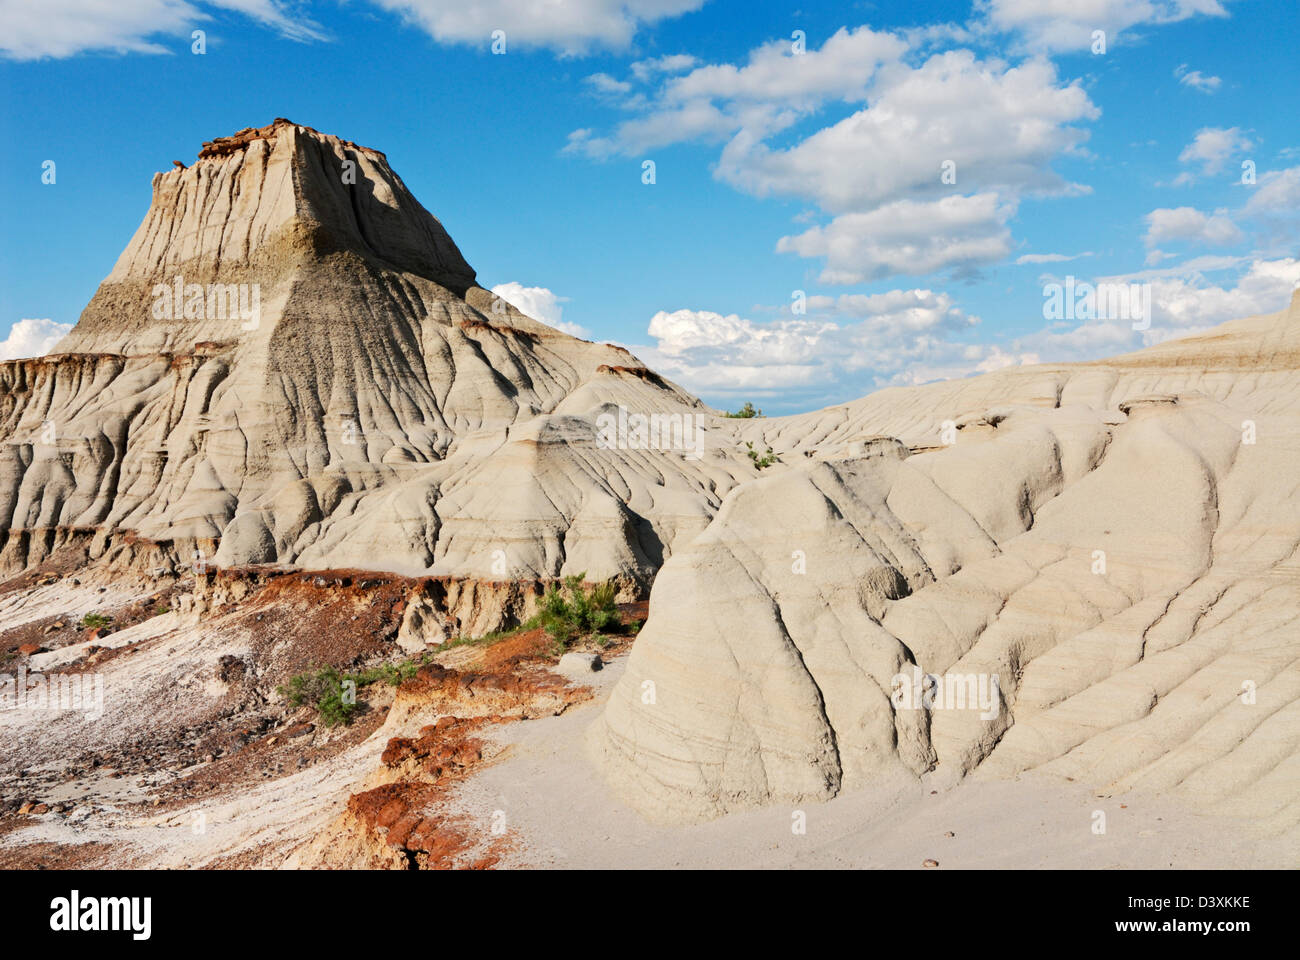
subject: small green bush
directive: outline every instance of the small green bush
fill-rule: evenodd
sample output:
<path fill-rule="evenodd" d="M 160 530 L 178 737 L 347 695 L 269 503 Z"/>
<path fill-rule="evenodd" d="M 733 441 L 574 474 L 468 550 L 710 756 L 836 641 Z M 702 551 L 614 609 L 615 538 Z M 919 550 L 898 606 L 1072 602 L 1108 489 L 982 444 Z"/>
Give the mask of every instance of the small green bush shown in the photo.
<path fill-rule="evenodd" d="M 762 457 L 753 447 L 752 442 L 747 441 L 746 444 L 748 456 L 758 469 L 763 469 L 779 461 L 779 457 L 775 455 L 772 448 L 768 447 Z"/>
<path fill-rule="evenodd" d="M 539 614 L 519 626 L 474 638 L 461 637 L 442 645 L 442 650 L 461 645 L 486 645 L 531 629 L 544 627 L 553 639 L 551 653 L 561 655 L 574 639 L 594 634 L 620 634 L 625 630 L 617 609 L 615 586 L 611 583 L 600 584 L 588 589 L 583 589 L 584 573 L 564 578 L 563 586 L 553 585 L 543 598 Z M 342 674 L 333 667 L 320 668 L 294 676 L 276 690 L 294 707 L 309 706 L 318 711 L 321 721 L 329 727 L 351 723 L 357 708 L 357 694 L 366 687 L 380 682 L 395 686 L 415 676 L 421 666 L 429 662 L 431 656 L 427 651 L 417 659 L 383 664 L 354 673 Z M 634 634 L 640 627 L 640 621 L 627 625 Z M 603 647 L 607 642 L 603 637 L 597 637 Z"/>
<path fill-rule="evenodd" d="M 356 706 L 354 696 L 348 696 L 344 686 L 345 677 L 332 667 L 324 668 L 293 676 L 286 685 L 278 688 L 279 692 L 288 699 L 291 706 L 296 707 L 307 705 L 317 709 L 323 722 L 332 727 L 342 723 L 349 723 Z"/>
<path fill-rule="evenodd" d="M 352 676 L 358 688 L 381 682 L 386 683 L 391 686 L 397 686 L 404 681 L 414 677 L 422 663 L 423 659 L 419 661 L 411 660 L 396 664 L 384 664 L 359 673 Z"/>
<path fill-rule="evenodd" d="M 345 698 L 342 686 L 336 691 L 332 691 L 323 697 L 317 705 L 321 721 L 328 727 L 333 727 L 342 724 L 350 724 L 356 708 L 356 702 L 354 697 L 350 702 Z"/>
<path fill-rule="evenodd" d="M 382 664 L 357 673 L 341 674 L 334 668 L 328 667 L 293 676 L 287 684 L 277 688 L 278 692 L 287 698 L 292 707 L 311 706 L 319 712 L 322 722 L 331 727 L 341 724 L 350 724 L 357 707 L 356 693 L 377 682 L 395 686 L 414 677 L 421 666 L 428 662 L 430 656 L 426 653 L 419 658 L 397 663 Z"/>
<path fill-rule="evenodd" d="M 108 626 L 112 622 L 112 618 L 96 612 L 85 614 L 81 622 L 81 626 L 85 628 L 99 628 Z"/>
<path fill-rule="evenodd" d="M 582 588 L 585 572 L 564 578 L 563 587 L 553 584 L 543 598 L 539 618 L 541 624 L 554 639 L 556 651 L 562 652 L 574 639 L 591 634 L 620 632 L 621 624 L 615 600 L 616 590 L 612 583 L 599 584 L 586 591 Z"/>
<path fill-rule="evenodd" d="M 745 419 L 763 416 L 761 409 L 756 409 L 751 402 L 746 401 L 739 411 L 734 413 L 728 412 L 724 415 L 729 418 L 736 418 Z"/>

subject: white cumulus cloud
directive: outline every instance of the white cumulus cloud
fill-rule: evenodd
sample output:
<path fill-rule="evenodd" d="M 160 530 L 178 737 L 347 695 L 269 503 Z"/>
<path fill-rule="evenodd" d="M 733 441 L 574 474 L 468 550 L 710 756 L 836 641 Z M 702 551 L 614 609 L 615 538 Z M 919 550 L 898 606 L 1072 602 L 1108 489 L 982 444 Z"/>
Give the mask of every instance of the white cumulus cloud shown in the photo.
<path fill-rule="evenodd" d="M 289 5 L 275 0 L 147 0 L 43 0 L 38 4 L 25 0 L 0 0 L 0 55 L 17 60 L 67 57 L 90 51 L 157 54 L 188 50 L 192 28 L 206 28 L 215 10 L 241 13 L 289 38 L 302 41 L 325 38 L 317 23 L 291 12 Z"/>
<path fill-rule="evenodd" d="M 55 322 L 49 319 L 32 319 L 24 318 L 16 322 L 12 327 L 7 338 L 0 342 L 0 362 L 14 359 L 38 357 L 46 354 L 73 328 L 68 324 Z"/>
<path fill-rule="evenodd" d="M 1300 212 L 1300 165 L 1278 171 L 1269 171 L 1260 176 L 1244 208 L 1245 215 L 1254 217 L 1295 219 Z"/>
<path fill-rule="evenodd" d="M 565 297 L 559 297 L 546 287 L 528 287 L 514 281 L 496 285 L 491 288 L 491 292 L 509 303 L 528 316 L 573 336 L 587 339 L 591 336 L 586 329 L 577 324 L 563 321 L 562 317 L 563 309 L 562 304 L 569 300 Z"/>
<path fill-rule="evenodd" d="M 828 225 L 813 227 L 801 234 L 780 238 L 776 250 L 825 259 L 825 264 L 818 281 L 828 284 L 856 284 L 898 275 L 921 276 L 945 270 L 964 272 L 1002 259 L 1011 251 L 1012 239 L 1006 224 L 1015 207 L 1001 203 L 995 193 L 985 193 L 967 197 L 958 195 L 931 201 L 900 200 L 864 213 L 849 213 L 834 218 Z"/>
<path fill-rule="evenodd" d="M 1149 284 L 1151 303 L 1150 328 L 1134 332 L 1131 321 L 1091 320 L 1072 327 L 1067 323 L 1055 323 L 1013 342 L 1015 348 L 1034 352 L 1048 362 L 1101 359 L 1163 341 L 1197 334 L 1230 320 L 1277 311 L 1286 307 L 1300 280 L 1300 258 L 1268 260 L 1239 258 L 1203 257 L 1178 265 L 1126 275 L 1094 278 L 1096 283 Z M 1241 271 L 1235 283 L 1207 281 L 1204 273 L 1229 269 Z"/>
<path fill-rule="evenodd" d="M 1107 46 L 1123 41 L 1125 35 L 1137 28 L 1176 22 L 1200 15 L 1222 17 L 1228 14 L 1221 0 L 976 0 L 976 8 L 992 29 L 1017 35 L 1023 46 L 1032 50 L 1052 52 L 1089 52 L 1092 48 L 1094 31 L 1105 31 Z"/>
<path fill-rule="evenodd" d="M 489 47 L 493 31 L 504 31 L 508 51 L 513 47 L 546 47 L 565 55 L 582 55 L 596 48 L 626 49 L 641 26 L 699 9 L 706 0 L 568 0 L 564 2 L 523 0 L 372 0 L 377 6 L 396 13 L 440 42 Z"/>
<path fill-rule="evenodd" d="M 1254 145 L 1253 141 L 1238 128 L 1219 128 L 1207 127 L 1198 131 L 1193 141 L 1180 152 L 1179 161 L 1184 164 L 1197 165 L 1202 176 L 1211 176 L 1220 173 L 1229 159 L 1250 150 Z M 1190 182 L 1194 179 L 1190 173 L 1183 173 L 1177 182 Z"/>
<path fill-rule="evenodd" d="M 1206 93 L 1213 93 L 1219 88 L 1222 82 L 1220 77 L 1216 76 L 1204 75 L 1198 70 L 1189 70 L 1188 65 L 1184 64 L 1178 67 L 1174 73 L 1182 85 L 1188 86 Z"/>
<path fill-rule="evenodd" d="M 1245 238 L 1226 210 L 1220 209 L 1209 215 L 1191 207 L 1184 206 L 1177 208 L 1162 208 L 1151 211 L 1146 218 L 1148 229 L 1144 239 L 1148 247 L 1174 241 L 1222 246 L 1237 243 Z"/>
<path fill-rule="evenodd" d="M 951 339 L 971 330 L 979 321 L 959 308 L 949 295 L 922 288 L 881 293 L 808 297 L 804 314 L 794 315 L 787 306 L 781 318 L 765 322 L 703 310 L 684 309 L 654 314 L 647 329 L 656 344 L 632 348 L 645 362 L 693 391 L 708 394 L 764 396 L 774 391 L 822 402 L 860 396 L 940 354 L 967 357 L 966 373 L 993 354 L 988 348 L 956 342 Z"/>
<path fill-rule="evenodd" d="M 963 273 L 1004 258 L 1013 247 L 1007 223 L 1023 196 L 1085 194 L 1088 188 L 1065 181 L 1051 166 L 1058 157 L 1082 153 L 1088 131 L 1080 125 L 1100 115 L 1079 82 L 1062 82 L 1052 62 L 1035 57 L 1013 66 L 997 59 L 981 59 L 969 50 L 951 50 L 919 58 L 911 43 L 930 43 L 913 32 L 891 33 L 860 27 L 839 29 L 821 44 L 796 53 L 789 41 L 775 41 L 751 50 L 745 62 L 705 64 L 660 80 L 653 89 L 628 95 L 623 106 L 634 114 L 604 135 L 587 128 L 573 131 L 564 150 L 601 158 L 616 155 L 639 157 L 656 148 L 687 141 L 723 144 L 714 176 L 754 196 L 785 195 L 814 203 L 831 220 L 779 240 L 777 250 L 824 260 L 821 282 L 842 284 L 897 275 L 918 276 L 949 269 Z M 774 137 L 837 102 L 860 106 L 851 113 L 787 145 L 775 145 Z M 656 75 L 644 68 L 633 73 L 644 81 Z"/>

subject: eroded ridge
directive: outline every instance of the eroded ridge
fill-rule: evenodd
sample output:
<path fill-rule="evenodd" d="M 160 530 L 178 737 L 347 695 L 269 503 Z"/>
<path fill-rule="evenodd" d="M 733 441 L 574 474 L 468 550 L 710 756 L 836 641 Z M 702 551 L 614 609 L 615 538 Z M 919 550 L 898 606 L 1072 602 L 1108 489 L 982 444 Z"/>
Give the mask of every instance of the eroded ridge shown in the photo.
<path fill-rule="evenodd" d="M 1286 310 L 1104 363 L 1019 371 L 905 391 L 886 391 L 844 408 L 752 426 L 777 448 L 839 451 L 732 491 L 707 531 L 667 561 L 651 593 L 651 617 L 591 741 L 612 785 L 652 816 L 693 819 L 759 804 L 823 799 L 898 777 L 1014 776 L 1031 769 L 1109 789 L 1149 788 L 1288 830 L 1300 822 L 1300 682 L 1294 626 L 1300 607 L 1298 478 L 1300 393 L 1294 373 L 1300 297 Z M 915 709 L 899 703 L 897 677 L 929 674 L 963 685 L 972 703 Z M 973 702 L 994 676 L 1001 692 L 994 709 Z"/>

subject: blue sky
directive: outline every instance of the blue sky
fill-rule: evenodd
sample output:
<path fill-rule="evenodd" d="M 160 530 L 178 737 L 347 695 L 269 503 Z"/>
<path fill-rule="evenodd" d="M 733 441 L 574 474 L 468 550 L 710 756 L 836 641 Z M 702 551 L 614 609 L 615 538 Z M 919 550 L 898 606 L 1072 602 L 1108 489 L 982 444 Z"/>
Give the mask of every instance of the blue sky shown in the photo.
<path fill-rule="evenodd" d="M 447 227 L 485 284 L 546 321 L 631 347 L 643 360 L 720 407 L 750 399 L 772 414 L 852 399 L 881 386 L 970 374 L 1014 363 L 1097 358 L 1284 305 L 1300 278 L 1299 3 L 1292 0 L 1002 0 L 799 4 L 721 0 L 584 0 L 544 6 L 533 0 L 364 0 L 293 5 L 269 0 L 0 1 L 0 122 L 5 223 L 0 242 L 0 358 L 43 352 L 78 315 L 146 213 L 153 172 L 193 161 L 201 142 L 282 116 L 384 151 L 409 188 Z M 1044 286 L 1065 278 L 1150 283 L 1153 302 L 1150 330 L 1104 319 L 1044 320 Z M 206 53 L 191 53 L 191 30 L 205 30 Z M 505 31 L 506 53 L 492 54 L 492 30 Z M 56 183 L 41 183 L 44 161 L 56 162 Z M 654 184 L 642 183 L 644 161 L 654 161 Z M 1093 52 L 1095 30 L 1105 30 L 1105 52 Z M 1243 162 L 1254 163 L 1255 183 L 1243 183 Z M 791 312 L 799 290 L 807 311 Z"/>

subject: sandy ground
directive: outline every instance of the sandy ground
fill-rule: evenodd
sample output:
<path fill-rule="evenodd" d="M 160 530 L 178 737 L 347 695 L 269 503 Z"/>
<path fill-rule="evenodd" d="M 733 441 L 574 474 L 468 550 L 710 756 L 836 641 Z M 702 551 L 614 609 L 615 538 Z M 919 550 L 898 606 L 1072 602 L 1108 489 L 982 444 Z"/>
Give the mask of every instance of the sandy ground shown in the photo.
<path fill-rule="evenodd" d="M 922 869 L 925 859 L 937 860 L 941 869 L 1000 868 L 1282 868 L 1300 865 L 1300 845 L 1294 837 L 1265 836 L 1253 823 L 1201 815 L 1162 798 L 1129 794 L 1100 797 L 1080 785 L 1043 778 L 997 781 L 970 779 L 945 792 L 927 783 L 896 784 L 803 806 L 807 832 L 795 834 L 795 809 L 777 806 L 689 826 L 652 825 L 614 796 L 587 757 L 583 739 L 626 664 L 621 657 L 595 676 L 596 698 L 559 716 L 504 726 L 496 735 L 510 747 L 503 759 L 479 772 L 458 788 L 454 802 L 467 813 L 487 821 L 495 810 L 504 811 L 509 829 L 517 835 L 519 850 L 502 867 L 593 868 L 848 868 Z M 1094 833 L 1095 810 L 1105 813 L 1105 833 Z"/>

